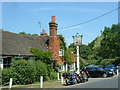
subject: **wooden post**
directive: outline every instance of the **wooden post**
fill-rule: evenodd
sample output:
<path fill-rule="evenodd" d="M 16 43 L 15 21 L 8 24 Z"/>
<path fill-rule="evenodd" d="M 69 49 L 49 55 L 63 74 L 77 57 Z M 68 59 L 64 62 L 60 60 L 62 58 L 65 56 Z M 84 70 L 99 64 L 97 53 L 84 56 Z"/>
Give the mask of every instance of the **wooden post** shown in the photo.
<path fill-rule="evenodd" d="M 59 80 L 60 80 L 59 73 L 57 73 L 58 79 Z"/>
<path fill-rule="evenodd" d="M 75 63 L 74 61 L 74 72 L 76 70 Z"/>
<path fill-rule="evenodd" d="M 119 74 L 119 69 L 117 69 L 117 77 Z"/>
<path fill-rule="evenodd" d="M 61 82 L 63 85 L 63 77 L 61 73 Z"/>
<path fill-rule="evenodd" d="M 43 76 L 41 76 L 40 79 L 40 88 L 44 87 L 43 86 Z"/>
<path fill-rule="evenodd" d="M 61 71 L 65 71 L 65 67 L 63 63 L 63 70 Z"/>
<path fill-rule="evenodd" d="M 9 88 L 12 88 L 12 83 L 13 79 L 11 78 L 10 77 Z"/>
<path fill-rule="evenodd" d="M 68 64 L 66 62 L 66 73 L 68 70 Z"/>
<path fill-rule="evenodd" d="M 0 67 L 2 71 L 3 69 L 3 64 L 0 64 Z"/>

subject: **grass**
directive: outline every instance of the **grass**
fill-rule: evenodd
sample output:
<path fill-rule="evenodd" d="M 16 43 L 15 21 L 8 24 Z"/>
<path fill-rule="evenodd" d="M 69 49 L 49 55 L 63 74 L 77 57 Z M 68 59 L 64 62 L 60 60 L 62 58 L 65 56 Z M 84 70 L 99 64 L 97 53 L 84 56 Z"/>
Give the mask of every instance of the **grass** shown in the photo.
<path fill-rule="evenodd" d="M 43 84 L 43 88 L 57 88 L 63 86 L 60 82 L 61 81 L 55 80 L 51 80 L 49 81 L 44 81 Z M 13 88 L 40 88 L 40 82 L 36 82 L 36 83 L 28 85 L 13 85 L 12 89 Z"/>

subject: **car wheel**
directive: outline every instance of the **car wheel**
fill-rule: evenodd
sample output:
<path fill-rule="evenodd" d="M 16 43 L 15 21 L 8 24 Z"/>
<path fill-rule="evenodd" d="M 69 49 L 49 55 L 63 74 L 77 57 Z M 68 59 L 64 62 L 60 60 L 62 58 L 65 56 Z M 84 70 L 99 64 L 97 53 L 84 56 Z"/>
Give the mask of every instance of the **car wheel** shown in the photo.
<path fill-rule="evenodd" d="M 107 76 L 107 74 L 105 73 L 103 73 L 103 78 L 106 78 Z"/>

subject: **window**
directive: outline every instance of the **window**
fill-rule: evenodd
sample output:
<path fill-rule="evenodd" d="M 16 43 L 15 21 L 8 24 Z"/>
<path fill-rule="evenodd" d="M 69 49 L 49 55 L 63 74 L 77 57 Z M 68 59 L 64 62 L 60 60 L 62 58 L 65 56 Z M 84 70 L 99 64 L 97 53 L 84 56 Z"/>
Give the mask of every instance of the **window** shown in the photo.
<path fill-rule="evenodd" d="M 10 63 L 12 62 L 12 57 L 6 57 L 8 58 L 3 58 L 3 67 L 5 68 L 10 67 Z"/>

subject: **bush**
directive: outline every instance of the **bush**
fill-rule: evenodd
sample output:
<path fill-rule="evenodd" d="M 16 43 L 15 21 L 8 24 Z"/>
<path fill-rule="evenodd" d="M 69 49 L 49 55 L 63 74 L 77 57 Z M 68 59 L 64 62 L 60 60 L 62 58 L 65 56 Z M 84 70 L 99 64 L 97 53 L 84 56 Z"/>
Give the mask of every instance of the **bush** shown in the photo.
<path fill-rule="evenodd" d="M 50 80 L 57 79 L 57 73 L 52 71 L 51 70 L 50 74 L 49 78 L 50 76 Z"/>
<path fill-rule="evenodd" d="M 44 81 L 45 80 L 49 80 L 48 73 L 47 64 L 43 63 L 43 62 L 39 60 L 35 62 L 36 72 L 36 81 L 39 81 L 40 80 L 40 76 L 43 76 Z"/>
<path fill-rule="evenodd" d="M 28 61 L 24 60 L 19 60 L 15 61 L 12 65 L 12 67 L 15 73 L 16 71 L 17 75 L 16 73 L 17 77 L 16 75 L 17 79 L 16 83 L 19 84 L 30 84 L 34 82 L 35 82 L 36 69 L 35 68 L 34 64 Z"/>
<path fill-rule="evenodd" d="M 12 63 L 10 68 L 7 68 L 3 69 L 2 74 L 3 77 L 2 80 L 3 85 L 9 82 L 10 78 L 13 78 L 13 84 L 30 84 L 35 82 L 36 81 L 40 81 L 40 76 L 43 76 L 43 79 L 46 80 L 53 79 L 57 79 L 57 74 L 52 70 L 54 69 L 49 68 L 51 67 L 41 61 L 40 60 L 36 61 L 33 63 L 26 60 L 18 60 Z"/>
<path fill-rule="evenodd" d="M 15 82 L 17 79 L 16 78 L 17 74 L 18 73 L 14 72 L 13 68 L 6 68 L 2 70 L 2 84 L 4 85 L 8 85 L 11 77 L 12 79 L 13 77 L 13 84 L 15 84 Z"/>

